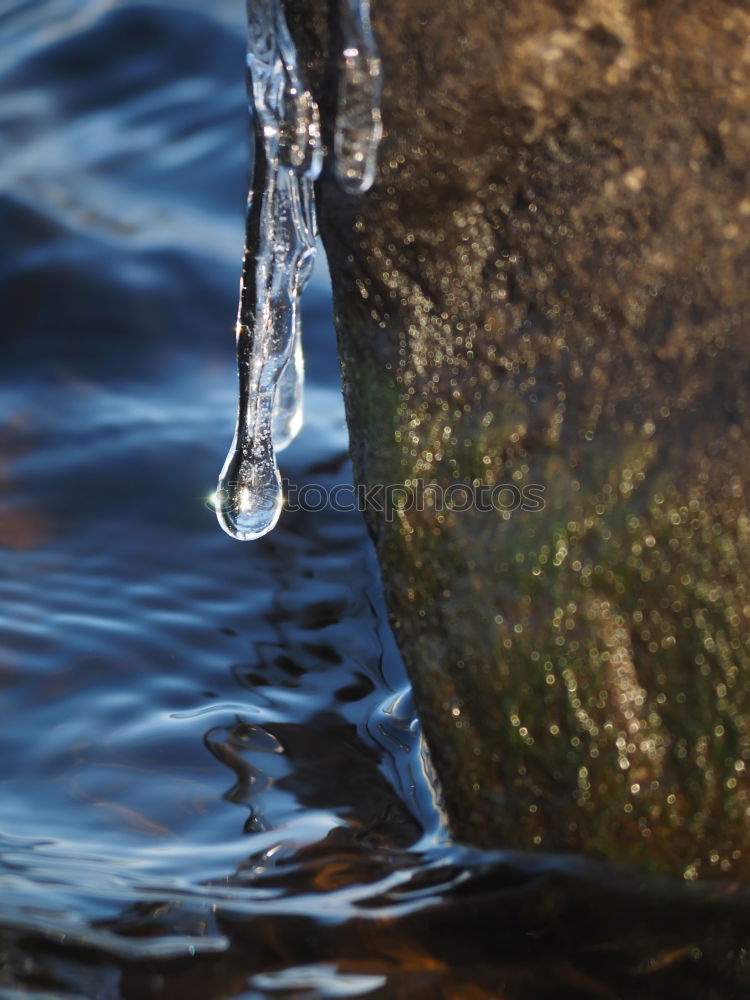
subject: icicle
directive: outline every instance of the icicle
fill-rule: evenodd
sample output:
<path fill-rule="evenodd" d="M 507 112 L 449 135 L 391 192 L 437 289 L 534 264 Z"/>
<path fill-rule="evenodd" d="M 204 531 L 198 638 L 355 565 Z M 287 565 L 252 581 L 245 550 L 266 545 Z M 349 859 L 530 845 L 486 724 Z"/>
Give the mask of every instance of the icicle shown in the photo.
<path fill-rule="evenodd" d="M 280 148 L 281 162 L 314 180 L 319 176 L 323 162 L 319 109 L 310 92 L 304 89 L 297 69 L 295 48 L 289 32 L 280 2 L 277 2 L 276 30 L 279 53 L 283 63 L 284 81 L 284 102 L 281 119 Z"/>
<path fill-rule="evenodd" d="M 300 431 L 303 421 L 304 372 L 304 358 L 302 346 L 300 323 L 298 319 L 294 337 L 294 342 L 291 354 L 278 382 L 272 417 L 272 436 L 275 452 L 278 453 L 288 447 Z M 299 309 L 296 314 L 299 318 Z"/>
<path fill-rule="evenodd" d="M 280 2 L 248 3 L 249 39 L 248 65 L 253 102 L 256 140 L 252 193 L 248 209 L 247 234 L 237 327 L 237 350 L 240 390 L 237 429 L 215 493 L 215 508 L 220 524 L 230 535 L 242 540 L 256 539 L 272 529 L 279 516 L 284 498 L 274 449 L 288 445 L 301 426 L 302 360 L 299 332 L 299 296 L 310 274 L 316 248 L 311 175 L 323 161 L 313 100 L 301 90 L 292 58 L 293 51 Z"/>
<path fill-rule="evenodd" d="M 312 95 L 302 85 L 293 44 L 284 15 L 283 0 L 248 0 L 248 77 L 255 132 L 255 149 L 252 190 L 248 203 L 247 232 L 236 334 L 239 375 L 239 405 L 236 432 L 215 493 L 215 511 L 223 529 L 240 540 L 255 539 L 273 529 L 284 502 L 275 454 L 291 442 L 301 427 L 304 368 L 301 340 L 299 298 L 311 272 L 316 248 L 316 232 L 313 183 L 323 164 L 319 112 Z M 382 132 L 380 114 L 380 64 L 370 25 L 369 0 L 339 0 L 344 51 L 334 141 L 334 165 L 339 182 L 350 192 L 366 191 L 374 181 L 377 148 Z"/>
<path fill-rule="evenodd" d="M 338 102 L 334 141 L 335 165 L 336 175 L 342 187 L 352 193 L 362 193 L 371 187 L 375 177 L 377 150 L 382 134 L 382 125 L 380 109 L 381 83 L 381 65 L 370 22 L 370 0 L 339 0 L 341 32 L 344 44 L 343 65 L 338 87 Z"/>

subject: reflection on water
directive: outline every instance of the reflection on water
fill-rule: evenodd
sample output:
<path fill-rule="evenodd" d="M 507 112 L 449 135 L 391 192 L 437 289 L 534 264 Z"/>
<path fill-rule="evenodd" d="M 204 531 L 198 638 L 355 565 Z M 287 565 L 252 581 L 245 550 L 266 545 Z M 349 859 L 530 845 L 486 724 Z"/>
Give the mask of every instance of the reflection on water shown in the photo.
<path fill-rule="evenodd" d="M 0 689 L 0 997 L 207 1000 L 222 997 L 725 997 L 745 995 L 748 906 L 743 893 L 713 901 L 711 888 L 655 885 L 646 904 L 638 878 L 569 862 L 477 852 L 446 841 L 403 670 L 385 622 L 372 553 L 360 518 L 353 513 L 288 511 L 274 534 L 248 548 L 223 536 L 205 505 L 235 414 L 231 341 L 243 232 L 246 144 L 241 3 L 134 3 L 82 0 L 33 0 L 0 13 L 0 221 L 0 309 L 3 386 L 0 395 Z M 291 482 L 331 485 L 350 476 L 325 278 L 318 273 L 306 303 L 307 424 L 281 464 Z"/>

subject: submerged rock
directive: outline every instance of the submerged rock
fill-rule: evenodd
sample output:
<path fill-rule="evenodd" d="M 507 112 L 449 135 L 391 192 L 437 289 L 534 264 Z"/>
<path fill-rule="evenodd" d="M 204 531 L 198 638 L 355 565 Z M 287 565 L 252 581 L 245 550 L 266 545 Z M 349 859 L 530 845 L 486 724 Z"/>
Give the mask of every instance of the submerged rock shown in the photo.
<path fill-rule="evenodd" d="M 750 876 L 750 405 L 750 10 L 745 0 L 711 0 L 691 5 L 633 0 L 530 0 L 522 4 L 442 0 L 376 0 L 371 15 L 383 62 L 383 142 L 375 185 L 368 195 L 348 195 L 326 174 L 318 184 L 318 212 L 331 270 L 355 471 L 362 483 L 402 488 L 372 493 L 367 518 L 376 543 L 396 634 L 410 673 L 455 836 L 479 845 L 578 852 L 680 873 L 688 877 Z M 330 143 L 338 46 L 326 0 L 287 0 L 290 20 Z"/>

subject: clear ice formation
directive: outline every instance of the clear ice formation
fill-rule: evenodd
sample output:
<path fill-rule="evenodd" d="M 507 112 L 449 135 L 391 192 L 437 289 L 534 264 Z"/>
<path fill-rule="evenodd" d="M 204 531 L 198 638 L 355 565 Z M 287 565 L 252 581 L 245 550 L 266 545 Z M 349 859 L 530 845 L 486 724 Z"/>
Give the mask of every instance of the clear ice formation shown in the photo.
<path fill-rule="evenodd" d="M 370 0 L 339 0 L 340 24 L 344 46 L 343 63 L 338 86 L 338 99 L 334 141 L 334 164 L 337 178 L 344 189 L 352 193 L 360 193 L 370 189 L 375 177 L 377 150 L 382 134 L 382 125 L 380 108 L 381 86 L 381 65 L 370 22 Z"/>
<path fill-rule="evenodd" d="M 285 19 L 283 0 L 248 0 L 248 91 L 253 113 L 255 148 L 252 187 L 248 200 L 246 239 L 236 331 L 239 378 L 239 406 L 235 436 L 220 476 L 214 500 L 219 525 L 234 538 L 247 541 L 261 537 L 275 526 L 282 508 L 284 495 L 275 455 L 293 441 L 301 426 L 304 373 L 300 318 L 300 295 L 312 272 L 317 236 L 313 184 L 322 167 L 324 157 L 317 104 L 300 80 L 294 45 Z M 374 180 L 378 145 L 382 131 L 380 112 L 380 64 L 370 24 L 369 0 L 340 0 L 341 33 L 344 43 L 334 140 L 334 170 L 341 186 L 353 194 L 366 191 Z"/>

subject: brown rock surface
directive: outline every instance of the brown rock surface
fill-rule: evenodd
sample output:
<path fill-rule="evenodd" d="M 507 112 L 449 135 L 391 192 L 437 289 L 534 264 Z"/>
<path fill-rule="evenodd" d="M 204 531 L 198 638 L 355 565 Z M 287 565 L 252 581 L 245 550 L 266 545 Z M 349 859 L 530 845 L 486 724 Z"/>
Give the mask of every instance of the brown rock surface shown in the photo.
<path fill-rule="evenodd" d="M 365 196 L 346 196 L 327 175 L 318 185 L 320 223 L 330 263 L 356 476 L 365 483 L 407 486 L 384 511 L 368 511 L 392 614 L 457 837 L 483 845 L 581 852 L 701 877 L 750 874 L 750 518 L 750 5 L 740 0 L 527 0 L 523 3 L 444 0 L 373 0 L 372 18 L 384 65 L 384 138 L 375 188 Z M 330 131 L 335 89 L 336 31 L 326 0 L 288 0 L 290 22 Z M 434 489 L 420 497 L 419 483 L 468 487 L 480 501 L 498 484 L 513 484 L 527 509 L 543 494 L 544 510 L 436 510 Z M 515 494 L 497 491 L 498 507 Z"/>

